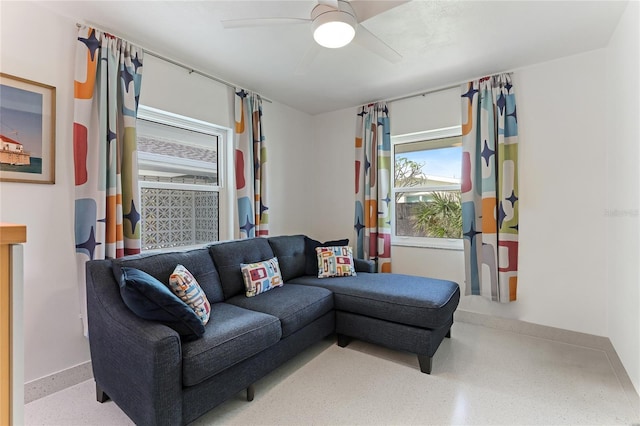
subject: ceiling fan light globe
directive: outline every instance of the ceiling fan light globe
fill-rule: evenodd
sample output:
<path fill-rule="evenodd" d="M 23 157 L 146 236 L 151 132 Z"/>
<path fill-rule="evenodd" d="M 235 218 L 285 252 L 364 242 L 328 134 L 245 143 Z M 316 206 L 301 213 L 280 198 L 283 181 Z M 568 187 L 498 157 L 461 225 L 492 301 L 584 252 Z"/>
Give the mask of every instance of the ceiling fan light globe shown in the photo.
<path fill-rule="evenodd" d="M 341 22 L 328 22 L 316 28 L 314 32 L 314 38 L 317 43 L 324 47 L 331 48 L 339 48 L 345 46 L 351 42 L 355 35 L 355 29 L 348 24 Z"/>
<path fill-rule="evenodd" d="M 355 30 L 356 22 L 355 17 L 350 14 L 340 11 L 334 11 L 332 12 L 324 13 L 314 19 L 313 24 L 313 32 L 314 40 L 321 46 L 329 48 L 340 48 L 350 43 L 353 39 L 355 35 Z"/>

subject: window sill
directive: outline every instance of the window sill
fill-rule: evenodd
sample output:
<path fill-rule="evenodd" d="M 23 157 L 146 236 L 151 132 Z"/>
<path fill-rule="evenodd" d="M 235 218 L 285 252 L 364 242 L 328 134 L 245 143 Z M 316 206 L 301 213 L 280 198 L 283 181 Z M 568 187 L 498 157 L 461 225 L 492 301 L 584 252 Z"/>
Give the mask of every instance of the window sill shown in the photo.
<path fill-rule="evenodd" d="M 438 249 L 443 250 L 464 251 L 463 240 L 461 239 L 417 238 L 417 237 L 395 237 L 392 241 L 392 246 L 412 247 L 419 248 Z"/>
<path fill-rule="evenodd" d="M 215 241 L 210 241 L 212 242 L 191 245 L 177 246 L 159 248 L 145 249 L 141 249 L 141 254 L 156 254 L 164 252 L 179 252 L 192 250 L 197 249 L 204 248 L 213 243 Z"/>

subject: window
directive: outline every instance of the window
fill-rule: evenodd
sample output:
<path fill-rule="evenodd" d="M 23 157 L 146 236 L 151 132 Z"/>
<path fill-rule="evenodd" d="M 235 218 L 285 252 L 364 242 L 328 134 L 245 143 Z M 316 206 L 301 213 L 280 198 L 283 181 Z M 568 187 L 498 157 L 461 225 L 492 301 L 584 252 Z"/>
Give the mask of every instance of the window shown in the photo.
<path fill-rule="evenodd" d="M 460 196 L 461 170 L 461 126 L 396 136 L 392 136 L 394 163 L 393 202 L 393 243 L 397 245 L 406 245 L 458 249 L 462 248 L 462 222 Z"/>
<path fill-rule="evenodd" d="M 138 110 L 137 130 L 139 181 L 141 197 L 141 230 L 142 250 L 190 246 L 228 238 L 227 224 L 229 215 L 225 211 L 229 204 L 224 183 L 223 167 L 229 130 L 209 123 L 142 106 Z"/>

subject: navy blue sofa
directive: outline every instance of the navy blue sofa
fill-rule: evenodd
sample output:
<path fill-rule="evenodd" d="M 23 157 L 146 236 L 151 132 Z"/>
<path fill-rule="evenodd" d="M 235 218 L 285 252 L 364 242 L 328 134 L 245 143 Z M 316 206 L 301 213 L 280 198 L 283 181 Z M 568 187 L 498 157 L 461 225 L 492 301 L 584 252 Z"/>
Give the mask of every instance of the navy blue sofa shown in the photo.
<path fill-rule="evenodd" d="M 430 374 L 432 357 L 445 336 L 449 336 L 460 294 L 458 285 L 454 282 L 397 274 L 375 274 L 371 262 L 355 260 L 357 276 L 321 279 L 305 274 L 305 236 L 295 235 L 214 243 L 206 247 L 184 251 L 149 253 L 112 260 L 88 261 L 86 267 L 87 300 L 90 350 L 98 401 L 103 402 L 110 398 L 138 425 L 174 425 L 187 424 L 246 388 L 248 401 L 253 399 L 253 383 L 317 341 L 335 333 L 339 346 L 346 346 L 351 338 L 358 339 L 417 354 L 422 372 Z M 211 302 L 211 317 L 201 338 L 191 341 L 182 340 L 177 332 L 163 324 L 139 318 L 123 303 L 114 271 L 125 266 L 139 269 L 166 283 L 177 264 L 183 264 L 194 276 Z M 240 264 L 261 261 L 277 256 L 285 285 L 250 298 L 245 297 Z"/>

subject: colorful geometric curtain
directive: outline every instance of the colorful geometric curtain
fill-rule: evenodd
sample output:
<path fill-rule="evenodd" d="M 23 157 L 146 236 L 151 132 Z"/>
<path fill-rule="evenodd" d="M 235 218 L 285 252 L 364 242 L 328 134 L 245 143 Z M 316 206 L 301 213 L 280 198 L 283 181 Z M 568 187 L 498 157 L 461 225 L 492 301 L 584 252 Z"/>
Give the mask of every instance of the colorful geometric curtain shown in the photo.
<path fill-rule="evenodd" d="M 481 295 L 498 302 L 516 301 L 518 258 L 518 134 L 515 95 L 510 74 L 501 74 L 470 82 L 462 86 L 462 146 L 463 150 L 462 165 L 462 208 L 467 295 Z"/>
<path fill-rule="evenodd" d="M 355 169 L 355 211 L 356 257 L 362 259 L 375 260 L 378 272 L 391 272 L 391 218 L 390 213 L 391 191 L 391 149 L 389 112 L 386 103 L 377 103 L 358 108 L 356 123 L 355 146 L 356 150 Z"/>
<path fill-rule="evenodd" d="M 269 220 L 267 196 L 266 163 L 267 159 L 265 139 L 262 127 L 262 101 L 259 95 L 248 92 L 242 89 L 236 88 L 235 93 L 235 132 L 234 137 L 235 157 L 236 196 L 238 213 L 235 226 L 236 238 L 247 238 L 268 236 L 269 232 L 268 226 Z"/>
<path fill-rule="evenodd" d="M 138 171 L 137 164 L 136 119 L 141 82 L 143 50 L 127 42 L 92 28 L 83 27 L 78 30 L 76 53 L 74 99 L 73 147 L 75 172 L 75 242 L 80 276 L 84 278 L 84 265 L 87 260 L 119 257 L 140 252 L 140 197 L 137 180 Z M 81 280 L 82 306 L 85 310 L 84 280 Z"/>

